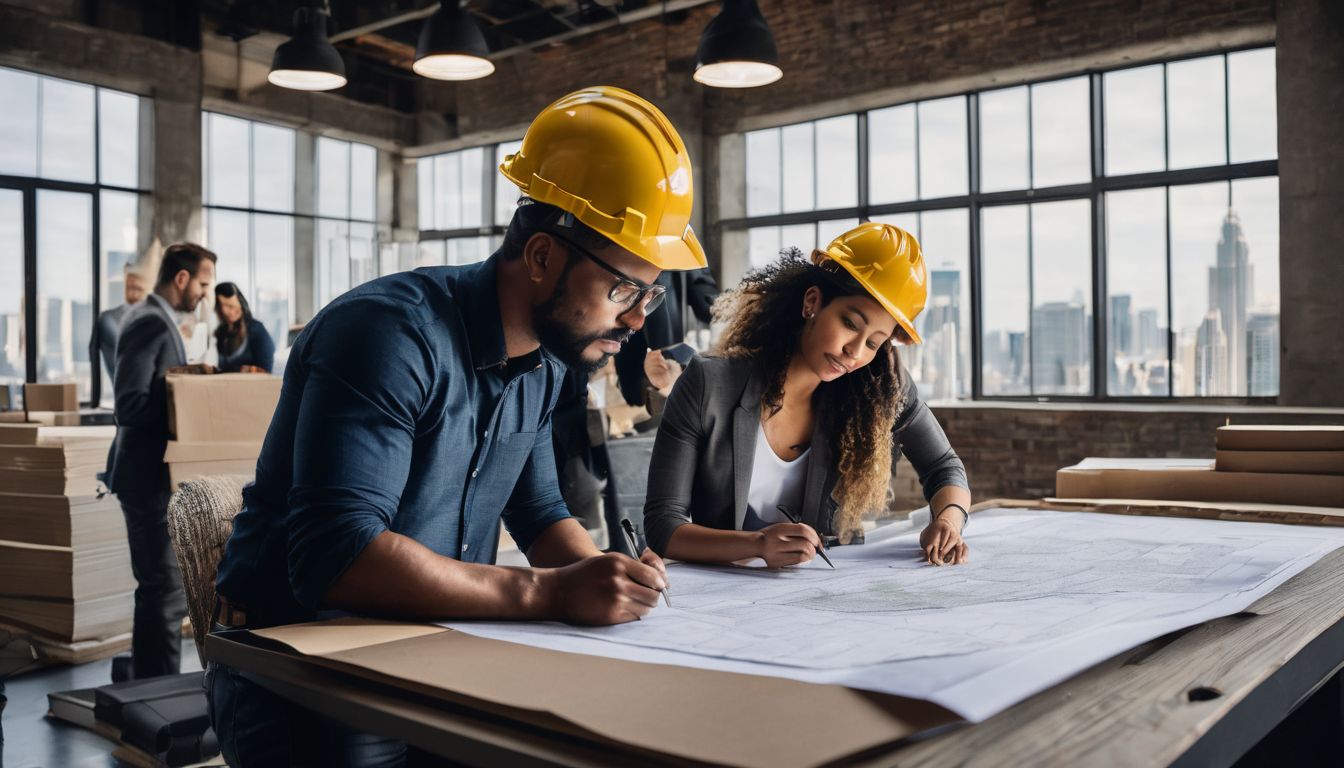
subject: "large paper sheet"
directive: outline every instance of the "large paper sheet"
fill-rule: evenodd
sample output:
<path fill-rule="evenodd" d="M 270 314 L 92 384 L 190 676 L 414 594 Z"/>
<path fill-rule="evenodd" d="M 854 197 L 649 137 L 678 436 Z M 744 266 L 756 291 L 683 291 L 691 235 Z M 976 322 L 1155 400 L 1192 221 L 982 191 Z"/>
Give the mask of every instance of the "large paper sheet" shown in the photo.
<path fill-rule="evenodd" d="M 1282 525 L 997 508 L 976 514 L 967 533 L 971 562 L 954 568 L 921 564 L 916 531 L 907 529 L 870 537 L 868 545 L 830 549 L 834 571 L 815 560 L 809 567 L 776 570 L 675 564 L 668 569 L 674 608 L 660 607 L 640 622 L 605 628 L 580 628 L 557 623 L 450 622 L 443 625 L 476 635 L 559 650 L 631 660 L 775 676 L 927 699 L 976 722 L 1116 654 L 1166 633 L 1239 611 L 1344 543 L 1344 530 Z"/>

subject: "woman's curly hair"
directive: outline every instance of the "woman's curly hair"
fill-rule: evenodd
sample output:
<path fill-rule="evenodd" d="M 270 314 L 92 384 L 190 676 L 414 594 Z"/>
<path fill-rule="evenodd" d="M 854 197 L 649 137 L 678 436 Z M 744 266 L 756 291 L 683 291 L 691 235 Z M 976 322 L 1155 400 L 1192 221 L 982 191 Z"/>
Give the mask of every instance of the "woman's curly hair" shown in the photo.
<path fill-rule="evenodd" d="M 904 386 L 898 354 L 891 342 L 884 342 L 868 366 L 820 385 L 812 400 L 817 418 L 815 427 L 836 441 L 836 469 L 839 477 L 834 495 L 839 505 L 831 530 L 845 543 L 861 530 L 862 517 L 885 509 L 891 471 L 893 426 L 904 405 Z M 839 277 L 812 264 L 797 248 L 782 251 L 779 260 L 750 272 L 736 289 L 723 293 L 713 306 L 714 319 L 727 324 L 713 351 L 721 357 L 753 360 L 766 382 L 761 403 L 770 416 L 782 407 L 783 385 L 790 360 L 798 350 L 805 322 L 802 312 L 804 294 L 813 286 L 820 288 L 823 306 L 839 296 L 867 295 L 861 285 L 845 275 Z"/>

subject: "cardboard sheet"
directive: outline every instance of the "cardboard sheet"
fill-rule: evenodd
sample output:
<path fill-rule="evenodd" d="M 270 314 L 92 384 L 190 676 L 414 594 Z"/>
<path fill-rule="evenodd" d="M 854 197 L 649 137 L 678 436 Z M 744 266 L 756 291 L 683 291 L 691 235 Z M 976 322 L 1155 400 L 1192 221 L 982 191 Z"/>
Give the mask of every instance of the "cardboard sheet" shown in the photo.
<path fill-rule="evenodd" d="M 1264 451 L 1218 450 L 1216 454 L 1215 468 L 1219 471 L 1245 472 L 1344 475 L 1344 451 Z"/>
<path fill-rule="evenodd" d="M 1319 426 L 1295 425 L 1229 425 L 1218 428 L 1216 432 L 1216 447 L 1221 450 L 1344 450 L 1344 426 L 1323 425 Z"/>
<path fill-rule="evenodd" d="M 1227 501 L 1334 507 L 1344 506 L 1344 476 L 1312 474 L 1277 474 L 1257 472 L 1216 472 L 1210 459 L 1103 459 L 1089 458 L 1075 466 L 1061 469 L 1056 473 L 1056 496 L 1061 498 L 1108 499 L 1127 498 L 1211 502 Z"/>
<path fill-rule="evenodd" d="M 476 700 L 498 713 L 510 712 L 519 720 L 546 727 L 568 726 L 571 732 L 640 750 L 712 764 L 740 766 L 819 765 L 898 740 L 924 730 L 958 721 L 956 715 L 926 702 L 859 692 L 835 685 L 815 685 L 782 679 L 615 660 L 561 652 L 476 637 L 428 625 L 387 624 L 347 619 L 260 630 L 253 633 L 361 674 L 382 676 L 410 690 Z"/>

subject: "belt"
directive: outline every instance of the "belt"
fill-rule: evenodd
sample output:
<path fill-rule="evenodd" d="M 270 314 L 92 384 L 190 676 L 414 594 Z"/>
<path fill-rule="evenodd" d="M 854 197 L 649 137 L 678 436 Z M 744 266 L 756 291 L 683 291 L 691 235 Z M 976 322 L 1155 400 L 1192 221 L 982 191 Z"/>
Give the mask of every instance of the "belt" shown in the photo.
<path fill-rule="evenodd" d="M 217 595 L 217 601 L 213 623 L 233 630 L 248 627 L 246 608 L 238 603 L 230 601 L 222 595 Z"/>

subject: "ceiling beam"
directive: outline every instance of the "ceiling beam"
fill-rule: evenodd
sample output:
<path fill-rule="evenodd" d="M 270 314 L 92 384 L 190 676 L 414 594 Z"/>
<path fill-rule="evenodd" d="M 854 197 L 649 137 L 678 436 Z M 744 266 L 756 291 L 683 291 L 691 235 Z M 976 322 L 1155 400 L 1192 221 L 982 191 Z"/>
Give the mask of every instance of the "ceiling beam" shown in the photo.
<path fill-rule="evenodd" d="M 618 14 L 614 18 L 593 24 L 584 26 L 524 44 L 510 47 L 491 53 L 488 58 L 494 62 L 530 50 L 562 43 L 610 28 L 638 22 L 660 16 L 665 12 L 669 14 L 705 5 L 716 0 L 671 0 L 665 3 L 652 4 L 631 12 Z M 356 50 L 384 60 L 391 64 L 410 70 L 415 54 L 415 47 L 372 32 L 356 33 L 353 29 L 332 37 L 332 41 L 351 40 Z M 426 17 L 437 8 L 433 7 L 393 17 L 395 23 Z M 386 21 L 360 28 L 375 27 L 381 29 L 390 26 Z"/>
<path fill-rule="evenodd" d="M 387 18 L 341 31 L 329 37 L 332 43 L 359 38 L 404 23 L 427 18 L 439 9 L 439 3 L 432 3 L 426 7 L 393 15 Z"/>

